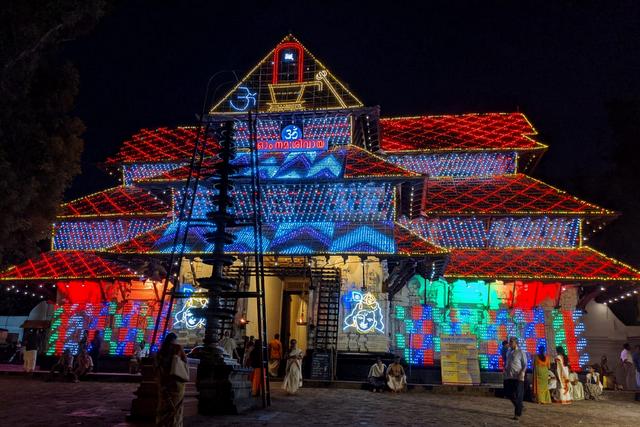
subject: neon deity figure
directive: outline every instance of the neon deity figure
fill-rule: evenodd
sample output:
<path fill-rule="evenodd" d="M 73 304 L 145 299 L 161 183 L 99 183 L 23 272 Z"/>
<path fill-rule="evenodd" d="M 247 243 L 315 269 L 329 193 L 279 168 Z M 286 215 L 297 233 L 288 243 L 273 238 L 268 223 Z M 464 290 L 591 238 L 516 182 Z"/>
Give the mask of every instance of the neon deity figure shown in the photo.
<path fill-rule="evenodd" d="M 203 298 L 191 297 L 186 300 L 183 306 L 174 316 L 175 321 L 174 326 L 175 328 L 184 327 L 190 330 L 200 328 L 205 326 L 205 318 L 196 316 L 192 309 L 202 309 L 207 307 L 208 303 L 208 298 Z"/>
<path fill-rule="evenodd" d="M 376 333 L 384 333 L 384 326 L 382 310 L 375 296 L 369 292 L 363 295 L 359 292 L 353 290 L 351 297 L 353 301 L 358 301 L 350 314 L 345 317 L 343 330 L 346 331 L 352 328 L 357 332 L 361 334 Z"/>

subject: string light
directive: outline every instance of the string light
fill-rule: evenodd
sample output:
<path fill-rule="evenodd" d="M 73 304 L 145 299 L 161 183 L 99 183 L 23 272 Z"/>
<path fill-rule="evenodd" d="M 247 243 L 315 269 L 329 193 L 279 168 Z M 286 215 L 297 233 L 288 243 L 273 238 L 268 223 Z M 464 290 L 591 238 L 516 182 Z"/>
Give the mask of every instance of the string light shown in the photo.
<path fill-rule="evenodd" d="M 96 221 L 63 221 L 55 224 L 53 233 L 52 250 L 89 250 L 104 249 L 112 246 L 132 239 L 139 235 L 156 228 L 164 223 L 167 220 L 163 219 L 119 219 Z"/>
<path fill-rule="evenodd" d="M 416 154 L 388 155 L 387 159 L 391 162 L 397 164 L 410 170 L 433 178 L 444 177 L 486 177 L 516 173 L 516 152 L 494 152 L 482 153 L 455 153 L 433 154 Z"/>
<path fill-rule="evenodd" d="M 525 115 L 520 113 L 486 113 L 484 114 L 473 114 L 387 118 L 380 120 L 383 135 L 382 142 L 382 148 L 388 152 L 405 151 L 485 150 L 500 150 L 512 148 L 523 149 L 532 149 L 545 146 L 529 137 L 538 134 Z"/>
<path fill-rule="evenodd" d="M 275 48 L 270 52 L 216 104 L 210 109 L 209 114 L 219 114 L 238 113 L 237 103 L 246 102 L 247 92 L 252 93 L 252 100 L 259 112 L 276 111 L 324 110 L 333 109 L 357 108 L 363 106 L 362 102 L 328 71 L 328 69 L 293 36 L 289 35 Z M 281 61 L 285 61 L 284 57 L 278 54 L 286 47 L 289 54 L 293 48 L 297 53 L 297 78 L 293 81 L 281 82 L 279 69 Z M 291 99 L 291 93 L 298 95 Z"/>
<path fill-rule="evenodd" d="M 538 248 L 542 247 L 551 248 L 569 248 L 578 246 L 578 241 L 580 218 L 550 218 L 545 216 L 537 218 L 515 218 L 511 217 L 503 218 L 496 218 L 489 223 L 480 218 L 474 217 L 427 218 L 422 217 L 412 220 L 402 217 L 397 220 L 424 238 L 440 246 L 451 248 L 481 248 L 485 247 L 504 248 Z"/>

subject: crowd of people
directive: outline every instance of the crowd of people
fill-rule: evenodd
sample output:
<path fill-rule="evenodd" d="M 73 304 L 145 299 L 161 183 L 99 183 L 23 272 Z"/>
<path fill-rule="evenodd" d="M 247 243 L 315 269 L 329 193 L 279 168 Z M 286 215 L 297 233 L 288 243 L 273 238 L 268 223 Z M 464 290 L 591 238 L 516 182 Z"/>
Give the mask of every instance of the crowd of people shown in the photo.
<path fill-rule="evenodd" d="M 563 347 L 555 347 L 556 356 L 552 359 L 548 356 L 544 346 L 539 347 L 533 361 L 532 390 L 532 400 L 540 404 L 548 404 L 552 403 L 567 404 L 579 400 L 599 400 L 605 389 L 622 390 L 640 390 L 640 345 L 632 352 L 628 343 L 623 346 L 620 356 L 620 362 L 617 375 L 609 369 L 607 357 L 602 355 L 600 364 L 589 365 L 583 382 L 576 371 L 574 371 Z M 524 390 L 525 392 L 527 360 L 526 353 L 519 348 L 517 338 L 513 337 L 508 341 L 503 341 L 501 352 L 504 364 L 504 387 L 505 395 L 510 398 L 514 406 L 514 419 L 518 419 L 522 414 Z"/>
<path fill-rule="evenodd" d="M 296 339 L 291 340 L 288 350 L 285 354 L 277 333 L 266 348 L 268 352 L 268 370 L 263 369 L 261 352 L 265 350 L 260 340 L 253 337 L 245 337 L 243 346 L 239 348 L 229 333 L 225 332 L 216 345 L 223 349 L 227 357 L 234 359 L 244 367 L 253 369 L 250 378 L 252 382 L 252 395 L 259 396 L 265 375 L 278 377 L 281 361 L 286 360 L 282 389 L 293 396 L 302 385 L 302 369 L 303 351 L 297 347 Z M 177 335 L 171 332 L 166 335 L 155 357 L 155 364 L 159 387 L 159 402 L 157 410 L 156 425 L 171 426 L 182 425 L 184 392 L 187 379 L 177 372 L 179 365 L 187 363 L 187 357 L 182 347 L 177 343 Z"/>

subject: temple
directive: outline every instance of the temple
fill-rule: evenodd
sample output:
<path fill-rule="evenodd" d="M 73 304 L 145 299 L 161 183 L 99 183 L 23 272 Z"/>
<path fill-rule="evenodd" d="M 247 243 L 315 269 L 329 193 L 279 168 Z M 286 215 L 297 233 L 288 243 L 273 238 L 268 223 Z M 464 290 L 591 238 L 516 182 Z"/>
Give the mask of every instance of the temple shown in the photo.
<path fill-rule="evenodd" d="M 414 367 L 439 366 L 441 335 L 473 335 L 477 340 L 481 370 L 501 370 L 500 342 L 508 336 L 518 336 L 526 352 L 533 354 L 539 345 L 564 347 L 574 370 L 600 358 L 600 349 L 592 350 L 585 331 L 585 306 L 634 293 L 640 272 L 585 245 L 587 237 L 614 219 L 617 213 L 582 200 L 530 176 L 548 147 L 536 139 L 536 130 L 523 113 L 492 113 L 381 118 L 381 107 L 368 107 L 294 37 L 288 35 L 221 99 L 210 107 L 206 123 L 235 120 L 238 174 L 234 185 L 235 239 L 225 250 L 238 258 L 227 273 L 238 280 L 238 290 L 256 290 L 252 255 L 257 249 L 265 253 L 266 319 L 268 337 L 280 332 L 284 342 L 294 337 L 310 353 L 330 350 L 336 355 L 338 373 L 342 354 L 398 354 Z M 51 250 L 1 273 L 0 280 L 5 291 L 31 293 L 49 303 L 51 315 L 47 354 L 58 354 L 67 348 L 76 351 L 82 330 L 103 331 L 111 356 L 130 355 L 137 340 L 151 341 L 157 322 L 167 322 L 189 347 L 201 343 L 204 320 L 191 309 L 205 307 L 208 301 L 198 296 L 198 279 L 211 272 L 202 260 L 212 248 L 205 237 L 209 230 L 197 224 L 211 209 L 210 196 L 215 190 L 204 183 L 198 187 L 185 238 L 175 236 L 185 220 L 178 215 L 199 127 L 162 128 L 142 130 L 123 143 L 119 153 L 105 161 L 105 169 L 121 179 L 118 185 L 62 205 L 51 233 Z M 236 337 L 258 335 L 255 300 L 238 300 L 236 320 L 228 326 Z M 183 255 L 170 286 L 186 295 L 171 306 L 161 303 L 164 277 L 170 253 Z M 251 150 L 258 152 L 261 233 L 258 240 L 250 223 L 256 214 L 251 187 Z M 204 151 L 204 166 L 216 161 L 217 142 L 211 138 Z M 257 123 L 255 147 L 250 137 L 249 112 Z"/>

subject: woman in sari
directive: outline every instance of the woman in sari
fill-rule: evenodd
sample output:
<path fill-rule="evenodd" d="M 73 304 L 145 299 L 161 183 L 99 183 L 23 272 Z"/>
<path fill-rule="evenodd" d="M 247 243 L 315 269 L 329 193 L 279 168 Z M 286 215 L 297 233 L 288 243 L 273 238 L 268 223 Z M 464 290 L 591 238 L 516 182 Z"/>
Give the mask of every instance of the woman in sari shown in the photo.
<path fill-rule="evenodd" d="M 545 346 L 539 346 L 538 351 L 534 359 L 533 391 L 537 403 L 542 404 L 547 404 L 551 403 L 551 398 L 549 390 L 550 364 L 550 359 L 545 355 Z"/>
<path fill-rule="evenodd" d="M 601 357 L 600 369 L 599 373 L 604 389 L 615 389 L 616 383 L 616 379 L 613 371 L 609 368 L 608 364 L 608 360 L 606 354 Z"/>
<path fill-rule="evenodd" d="M 603 386 L 600 380 L 600 374 L 596 371 L 595 366 L 588 366 L 588 372 L 586 378 L 586 383 L 584 384 L 585 394 L 585 399 L 599 400 L 600 395 L 602 395 L 603 391 Z"/>
<path fill-rule="evenodd" d="M 289 394 L 295 394 L 302 385 L 303 381 L 302 380 L 301 365 L 303 357 L 303 352 L 297 348 L 297 341 L 293 338 L 290 343 L 290 350 L 287 356 L 286 372 L 283 383 L 283 389 Z"/>
<path fill-rule="evenodd" d="M 564 404 L 570 404 L 572 399 L 570 385 L 568 365 L 568 360 L 562 347 L 557 347 L 556 352 L 557 354 L 554 360 L 554 372 L 556 379 L 556 387 L 552 397 L 554 402 Z"/>
<path fill-rule="evenodd" d="M 158 375 L 159 385 L 159 400 L 156 417 L 156 426 L 181 427 L 183 424 L 183 406 L 185 383 L 181 381 L 175 376 L 171 374 L 172 362 L 176 355 L 185 362 L 187 361 L 186 356 L 182 348 L 177 342 L 177 335 L 174 333 L 169 333 L 165 338 L 156 356 L 156 367 Z"/>
<path fill-rule="evenodd" d="M 265 373 L 262 366 L 262 356 L 261 352 L 263 351 L 262 343 L 259 339 L 255 341 L 254 346 L 249 356 L 250 362 L 250 367 L 254 369 L 251 375 L 252 387 L 252 396 L 258 396 L 262 387 L 263 382 Z"/>
<path fill-rule="evenodd" d="M 384 388 L 385 384 L 386 376 L 386 367 L 382 361 L 380 357 L 378 357 L 375 364 L 371 366 L 368 376 L 368 380 L 371 387 L 372 392 L 382 392 Z"/>

